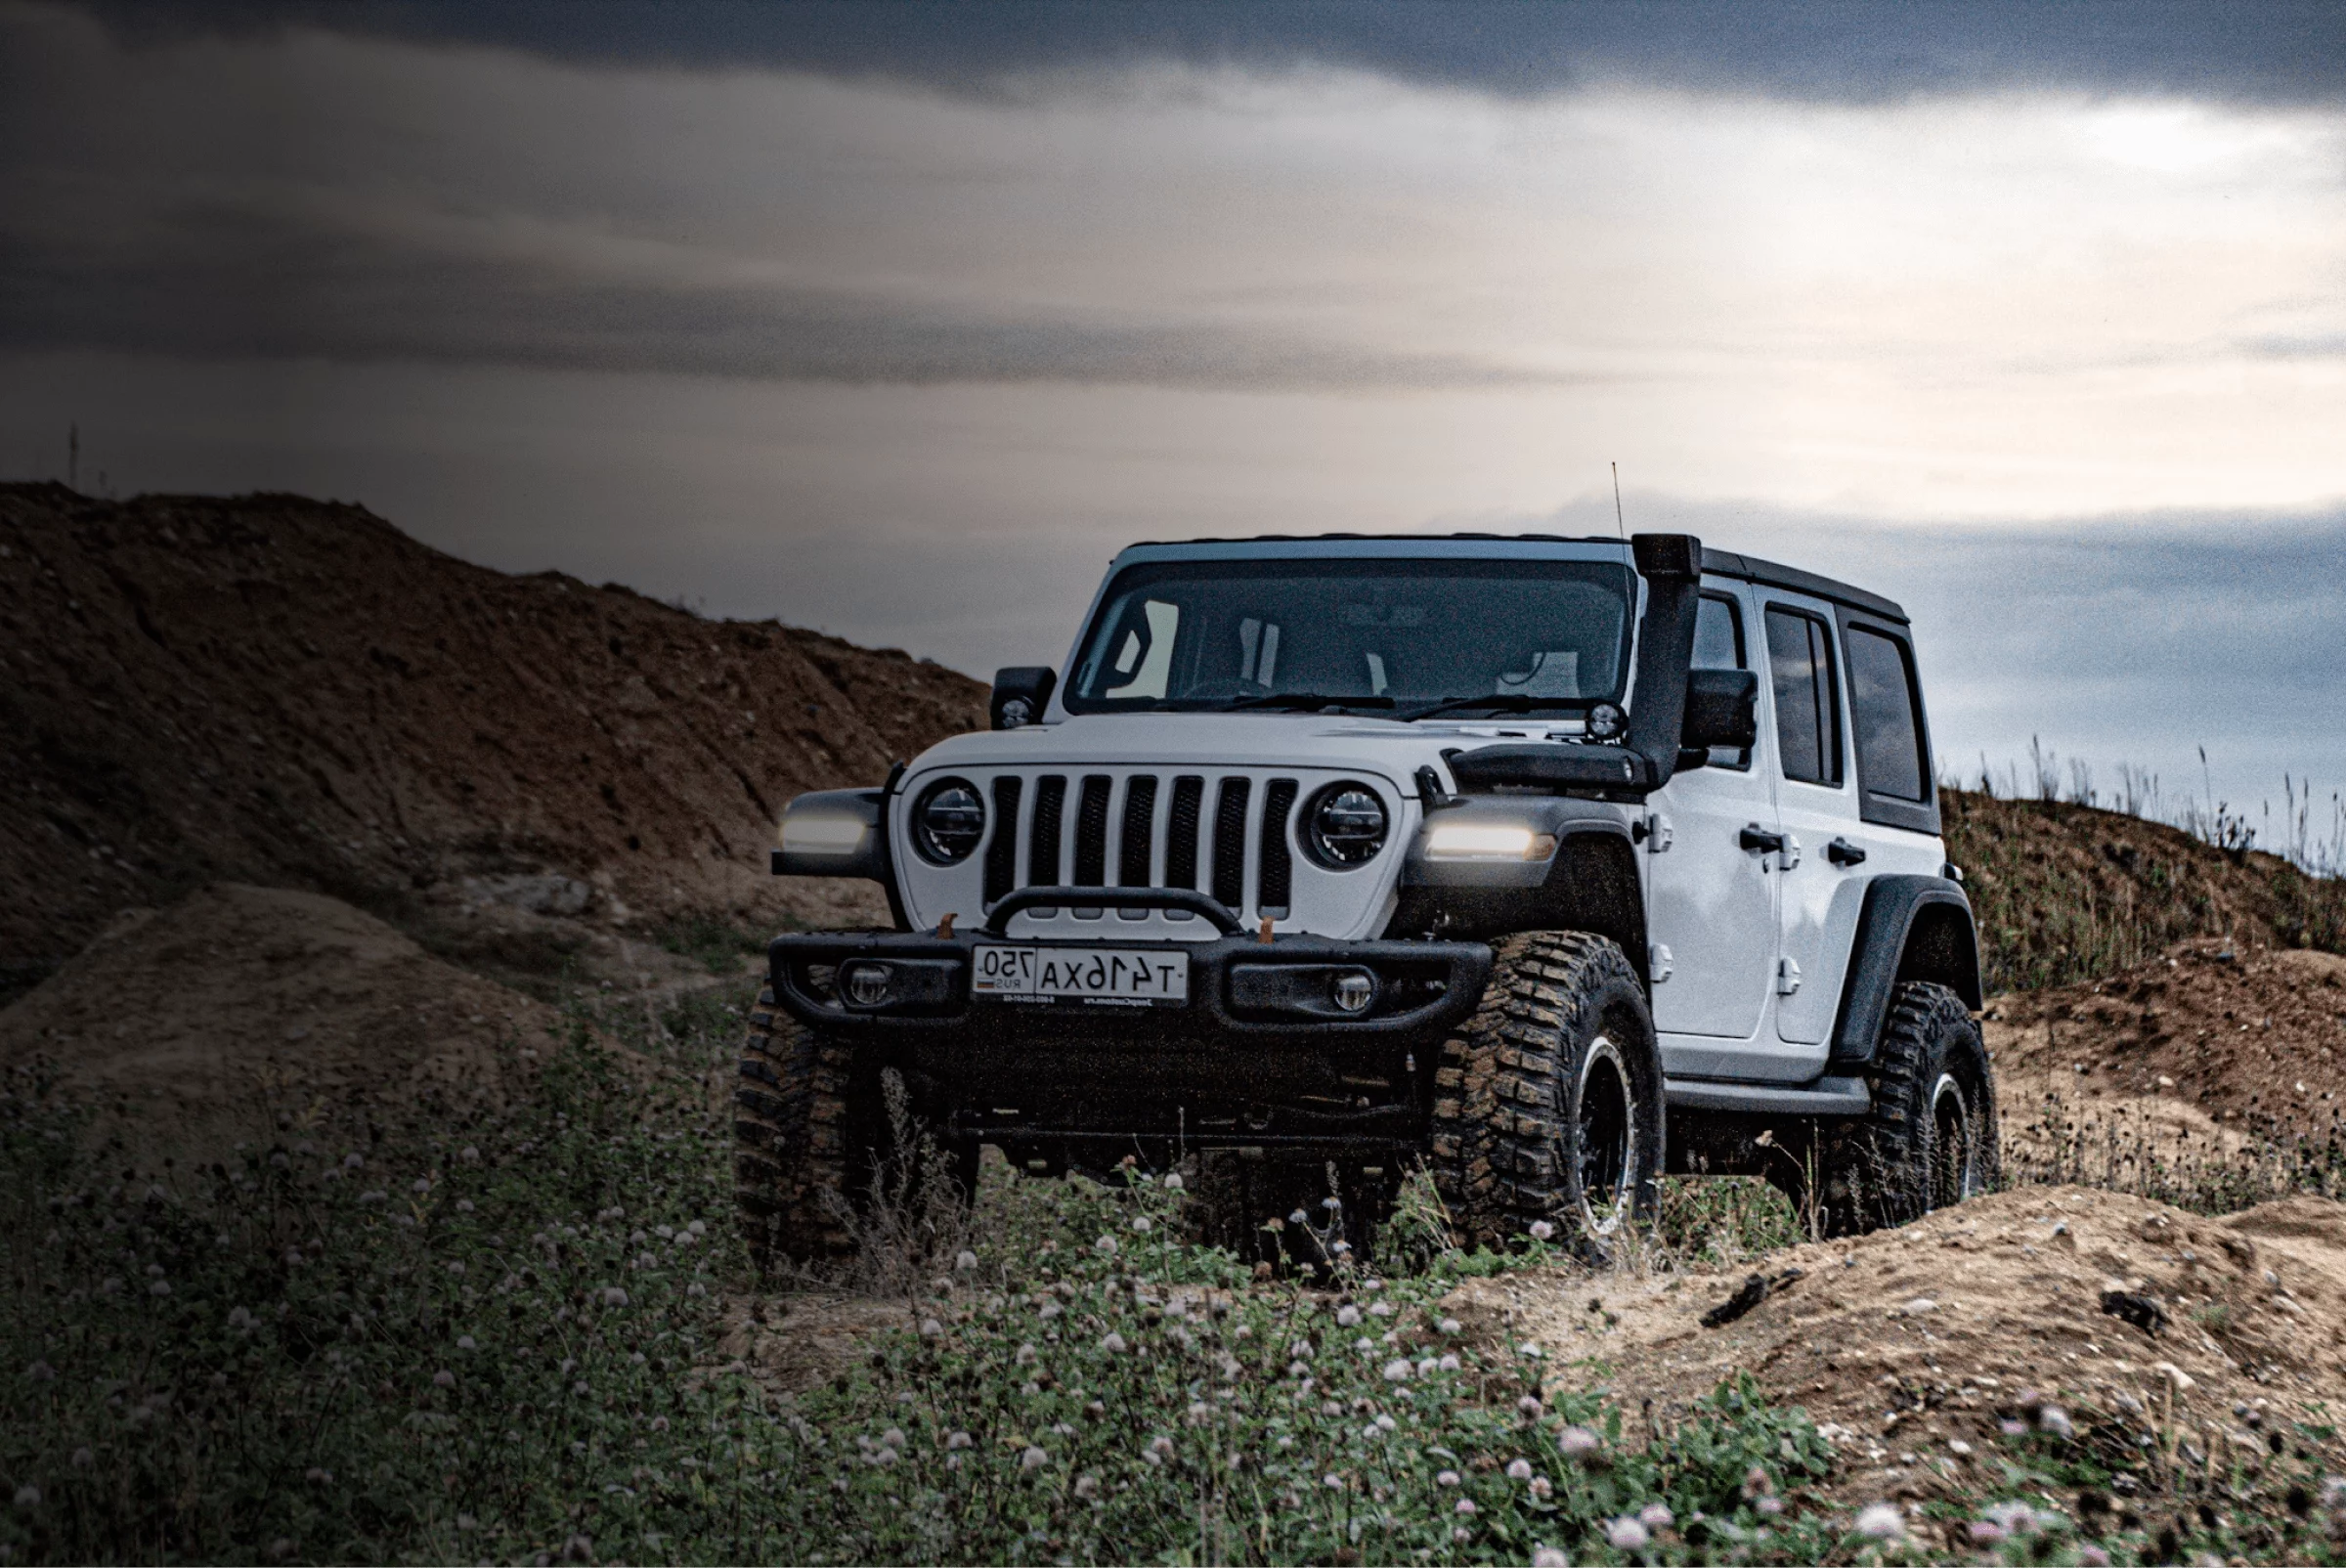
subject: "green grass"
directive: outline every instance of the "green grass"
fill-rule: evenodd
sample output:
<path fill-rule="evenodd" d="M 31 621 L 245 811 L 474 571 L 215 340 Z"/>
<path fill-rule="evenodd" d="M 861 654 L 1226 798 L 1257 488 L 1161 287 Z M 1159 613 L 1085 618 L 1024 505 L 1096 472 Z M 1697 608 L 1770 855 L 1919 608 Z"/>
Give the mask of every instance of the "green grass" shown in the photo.
<path fill-rule="evenodd" d="M 636 1027 L 632 1062 L 580 1046 L 547 1069 L 539 1098 L 502 1115 L 307 1125 L 209 1168 L 127 1171 L 33 1075 L 19 1074 L 0 1108 L 0 1372 L 11 1387 L 0 1429 L 0 1548 L 8 1560 L 1327 1561 L 1528 1562 L 1545 1548 L 1581 1561 L 1872 1561 L 1922 1549 L 1856 1535 L 1849 1510 L 1817 1502 L 1832 1453 L 1802 1412 L 1766 1406 L 1747 1379 L 1660 1423 L 1547 1385 L 1547 1363 L 1447 1322 L 1440 1299 L 1461 1276 L 1562 1265 L 1546 1248 L 1465 1257 L 1421 1234 L 1414 1275 L 1342 1271 L 1332 1290 L 1256 1279 L 1228 1255 L 1184 1241 L 1178 1192 L 1162 1179 L 1037 1180 L 989 1167 L 958 1257 L 835 1379 L 787 1400 L 767 1393 L 717 1347 L 728 1293 L 760 1297 L 730 1234 L 729 1135 L 702 1081 L 730 1053 L 739 1008 L 713 994 Z M 1656 1245 L 1752 1251 L 1789 1235 L 1790 1213 L 1764 1187 L 1678 1184 Z M 2321 1505 L 2292 1536 L 2278 1500 L 2218 1548 L 2296 1561 L 2321 1555 Z M 2100 1483 L 2034 1436 L 2013 1443 L 2005 1498 Z M 2077 1560 L 2089 1526 L 2072 1508 L 2025 1537 L 2029 1560 Z M 2131 1534 L 2099 1520 L 2121 1562 L 2156 1546 L 2156 1519 Z"/>

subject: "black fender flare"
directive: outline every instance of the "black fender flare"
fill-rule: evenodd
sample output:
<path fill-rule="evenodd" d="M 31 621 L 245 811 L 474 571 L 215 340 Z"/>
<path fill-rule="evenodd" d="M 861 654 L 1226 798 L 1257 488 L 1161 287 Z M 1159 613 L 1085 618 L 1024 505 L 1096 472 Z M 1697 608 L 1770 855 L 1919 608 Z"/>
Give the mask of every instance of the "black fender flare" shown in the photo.
<path fill-rule="evenodd" d="M 1961 885 L 1945 877 L 1894 873 L 1874 878 L 1867 887 L 1857 925 L 1834 1031 L 1828 1073 L 1870 1066 L 1896 985 L 1919 979 L 1947 985 L 1975 1012 L 1983 1005 L 1977 935 L 1972 909 Z"/>

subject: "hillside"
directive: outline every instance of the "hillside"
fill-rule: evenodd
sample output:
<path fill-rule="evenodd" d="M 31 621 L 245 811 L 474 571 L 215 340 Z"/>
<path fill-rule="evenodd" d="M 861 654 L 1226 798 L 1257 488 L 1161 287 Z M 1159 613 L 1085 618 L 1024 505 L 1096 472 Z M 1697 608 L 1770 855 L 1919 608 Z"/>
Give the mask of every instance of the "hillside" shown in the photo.
<path fill-rule="evenodd" d="M 457 898 L 624 925 L 714 915 L 755 925 L 786 906 L 764 863 L 779 807 L 797 791 L 880 781 L 891 761 L 984 720 L 980 684 L 935 665 L 775 624 L 709 621 L 616 586 L 597 588 L 557 573 L 511 577 L 428 549 L 362 507 L 275 495 L 96 501 L 56 485 L 0 485 L 0 878 L 14 894 L 0 910 L 0 994 L 20 988 L 79 951 L 118 909 L 165 903 L 198 883 L 229 880 L 324 891 L 379 913 Z"/>
<path fill-rule="evenodd" d="M 2149 962 L 2178 942 L 2201 936 L 2228 938 L 2239 945 L 2346 951 L 2346 882 L 2310 878 L 2277 855 L 2223 850 L 2165 824 L 2068 803 L 2007 800 L 1949 789 L 1942 795 L 1948 855 L 1967 872 L 1967 889 L 1978 922 L 1989 991 L 2033 989 L 2100 979 Z"/>

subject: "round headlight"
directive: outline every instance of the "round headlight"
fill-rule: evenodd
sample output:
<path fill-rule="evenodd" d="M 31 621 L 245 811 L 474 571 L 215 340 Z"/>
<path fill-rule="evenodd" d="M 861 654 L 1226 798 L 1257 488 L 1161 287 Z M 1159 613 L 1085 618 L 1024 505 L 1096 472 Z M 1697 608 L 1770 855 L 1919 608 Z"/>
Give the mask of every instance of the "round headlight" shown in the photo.
<path fill-rule="evenodd" d="M 1383 803 L 1375 791 L 1362 783 L 1347 782 L 1327 786 L 1315 797 L 1308 814 L 1305 841 L 1315 860 L 1332 870 L 1352 869 L 1373 860 L 1385 844 L 1390 823 Z"/>
<path fill-rule="evenodd" d="M 983 835 L 986 809 L 976 788 L 965 780 L 948 778 L 930 785 L 916 801 L 912 814 L 912 840 L 921 856 L 934 864 L 950 865 L 966 859 L 976 850 Z"/>

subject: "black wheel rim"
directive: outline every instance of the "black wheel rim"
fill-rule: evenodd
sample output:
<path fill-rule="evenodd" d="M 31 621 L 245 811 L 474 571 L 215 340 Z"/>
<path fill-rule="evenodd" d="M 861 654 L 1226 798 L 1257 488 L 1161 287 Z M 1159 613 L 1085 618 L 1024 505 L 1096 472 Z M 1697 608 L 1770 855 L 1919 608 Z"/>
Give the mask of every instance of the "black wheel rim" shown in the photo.
<path fill-rule="evenodd" d="M 1933 1129 L 1933 1146 L 1930 1166 L 1930 1208 L 1949 1207 L 1974 1195 L 1976 1163 L 1970 1105 L 1953 1073 L 1941 1074 L 1933 1088 L 1931 1111 Z"/>
<path fill-rule="evenodd" d="M 1607 1036 L 1599 1035 L 1591 1044 L 1582 1068 L 1576 1112 L 1581 1217 L 1589 1234 L 1603 1236 L 1617 1230 L 1634 1202 L 1637 1144 L 1635 1097 L 1624 1060 Z"/>

